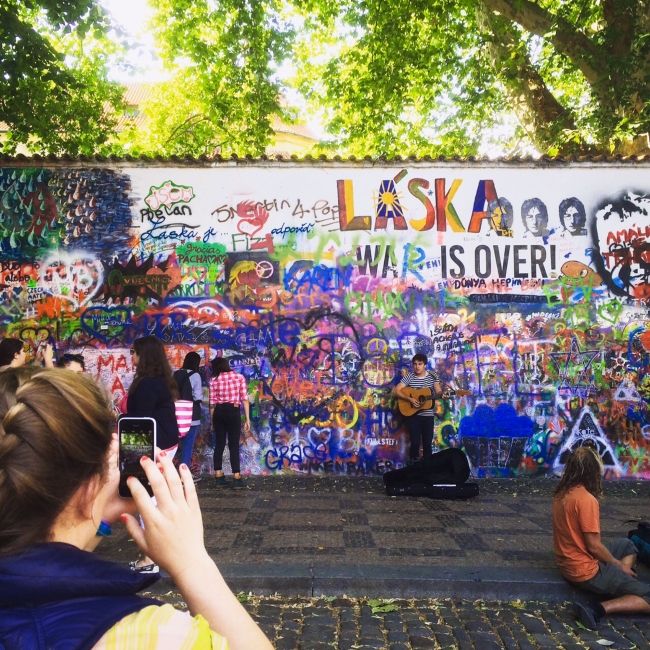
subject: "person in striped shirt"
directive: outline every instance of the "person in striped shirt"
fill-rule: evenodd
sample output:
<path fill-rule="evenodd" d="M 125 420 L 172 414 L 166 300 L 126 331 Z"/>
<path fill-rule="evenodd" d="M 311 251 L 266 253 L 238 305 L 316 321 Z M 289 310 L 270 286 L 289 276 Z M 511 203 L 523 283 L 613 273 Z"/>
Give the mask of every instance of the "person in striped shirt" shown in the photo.
<path fill-rule="evenodd" d="M 215 447 L 213 459 L 216 485 L 221 486 L 227 485 L 222 468 L 222 459 L 227 439 L 234 482 L 233 487 L 238 488 L 244 486 L 240 471 L 240 453 L 241 419 L 240 405 L 244 408 L 245 419 L 244 428 L 246 432 L 250 431 L 250 409 L 245 378 L 240 374 L 232 370 L 227 359 L 223 357 L 218 357 L 212 360 L 211 366 L 213 375 L 209 383 L 209 397 L 210 405 L 214 405 L 213 416 L 213 428 L 215 439 Z"/>
<path fill-rule="evenodd" d="M 395 387 L 394 394 L 398 397 L 407 400 L 416 409 L 420 409 L 420 401 L 408 396 L 407 388 L 432 388 L 435 399 L 442 396 L 442 387 L 440 378 L 436 372 L 427 369 L 428 360 L 425 354 L 418 353 L 412 357 L 412 372 L 408 372 Z M 406 426 L 410 439 L 409 463 L 419 460 L 420 445 L 422 445 L 424 461 L 431 459 L 434 428 L 434 409 L 424 409 L 406 418 Z"/>

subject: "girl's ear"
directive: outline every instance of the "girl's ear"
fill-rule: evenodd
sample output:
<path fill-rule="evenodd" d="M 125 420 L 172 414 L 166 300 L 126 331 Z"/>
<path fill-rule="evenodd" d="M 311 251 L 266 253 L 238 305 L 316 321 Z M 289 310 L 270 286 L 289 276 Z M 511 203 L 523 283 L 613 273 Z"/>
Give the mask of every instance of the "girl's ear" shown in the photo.
<path fill-rule="evenodd" d="M 93 509 L 96 497 L 101 487 L 101 479 L 98 475 L 94 475 L 81 485 L 79 488 L 76 496 L 78 512 L 84 518 L 89 519 L 93 519 Z"/>

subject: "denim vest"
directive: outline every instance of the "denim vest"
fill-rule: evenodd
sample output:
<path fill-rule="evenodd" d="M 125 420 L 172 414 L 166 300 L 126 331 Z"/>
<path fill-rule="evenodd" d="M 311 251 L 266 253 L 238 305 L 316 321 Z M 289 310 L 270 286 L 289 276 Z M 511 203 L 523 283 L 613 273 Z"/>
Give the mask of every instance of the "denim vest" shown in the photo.
<path fill-rule="evenodd" d="M 46 543 L 36 545 L 22 554 L 0 558 L 0 647 L 9 650 L 66 650 L 90 648 L 120 619 L 147 606 L 162 604 L 157 600 L 136 596 L 138 591 L 150 585 L 158 579 L 158 575 L 143 575 L 65 543 Z"/>

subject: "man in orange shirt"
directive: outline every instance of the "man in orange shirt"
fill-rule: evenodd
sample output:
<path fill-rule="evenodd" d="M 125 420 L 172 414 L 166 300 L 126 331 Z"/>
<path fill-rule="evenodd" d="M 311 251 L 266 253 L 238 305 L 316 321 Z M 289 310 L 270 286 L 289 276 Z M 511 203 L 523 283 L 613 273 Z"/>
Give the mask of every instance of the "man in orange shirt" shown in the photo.
<path fill-rule="evenodd" d="M 580 589 L 611 598 L 591 606 L 580 603 L 575 604 L 576 615 L 582 624 L 591 629 L 596 629 L 599 620 L 606 615 L 617 613 L 650 613 L 650 585 L 639 581 L 634 570 L 638 550 L 628 538 L 615 541 L 610 550 L 601 543 L 598 497 L 602 494 L 602 464 L 599 457 L 591 447 L 582 446 L 572 453 L 565 466 L 564 473 L 555 491 L 552 514 L 554 546 L 557 565 L 564 578 Z"/>

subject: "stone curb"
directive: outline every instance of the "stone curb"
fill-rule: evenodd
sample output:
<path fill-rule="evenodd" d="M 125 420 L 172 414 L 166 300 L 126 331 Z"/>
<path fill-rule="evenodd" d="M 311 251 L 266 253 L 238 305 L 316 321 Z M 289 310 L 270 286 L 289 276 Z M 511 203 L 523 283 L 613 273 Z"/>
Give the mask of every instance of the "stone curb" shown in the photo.
<path fill-rule="evenodd" d="M 580 598 L 580 592 L 571 586 L 554 571 L 534 569 L 520 570 L 497 568 L 468 569 L 464 567 L 389 567 L 378 565 L 340 565 L 336 566 L 306 565 L 222 564 L 219 569 L 233 591 L 265 595 L 277 594 L 305 597 L 334 596 L 400 598 L 440 598 L 449 597 L 473 600 L 532 600 L 548 602 L 563 602 Z M 158 589 L 174 589 L 173 584 L 167 574 L 162 574 Z"/>

